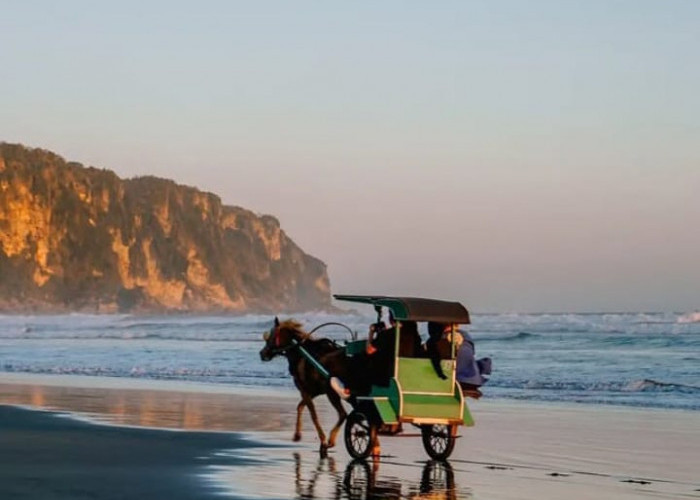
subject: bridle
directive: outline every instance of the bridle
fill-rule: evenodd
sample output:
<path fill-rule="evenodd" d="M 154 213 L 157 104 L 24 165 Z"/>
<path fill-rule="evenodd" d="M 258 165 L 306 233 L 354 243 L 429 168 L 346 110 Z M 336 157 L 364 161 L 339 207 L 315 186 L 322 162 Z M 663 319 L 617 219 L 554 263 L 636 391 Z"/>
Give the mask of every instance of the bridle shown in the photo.
<path fill-rule="evenodd" d="M 297 348 L 305 342 L 308 337 L 304 338 L 300 341 L 293 337 L 292 338 L 290 343 L 284 346 L 281 346 L 281 339 L 280 332 L 281 328 L 278 326 L 274 326 L 262 336 L 267 343 L 266 346 L 269 350 L 270 356 L 282 355 L 286 355 L 288 351 Z M 270 346 L 271 340 L 274 342 L 274 347 Z"/>

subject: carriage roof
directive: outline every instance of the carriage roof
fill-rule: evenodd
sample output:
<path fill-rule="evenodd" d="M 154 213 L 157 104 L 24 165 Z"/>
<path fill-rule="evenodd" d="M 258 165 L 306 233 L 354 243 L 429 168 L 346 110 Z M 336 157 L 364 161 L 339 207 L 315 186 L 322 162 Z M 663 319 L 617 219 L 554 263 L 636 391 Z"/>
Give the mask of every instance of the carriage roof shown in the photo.
<path fill-rule="evenodd" d="M 460 303 L 433 299 L 412 297 L 369 296 L 363 295 L 334 295 L 334 299 L 345 301 L 354 302 L 386 307 L 390 309 L 397 320 L 424 321 L 432 321 L 444 323 L 451 323 L 470 324 L 470 318 L 467 309 Z"/>

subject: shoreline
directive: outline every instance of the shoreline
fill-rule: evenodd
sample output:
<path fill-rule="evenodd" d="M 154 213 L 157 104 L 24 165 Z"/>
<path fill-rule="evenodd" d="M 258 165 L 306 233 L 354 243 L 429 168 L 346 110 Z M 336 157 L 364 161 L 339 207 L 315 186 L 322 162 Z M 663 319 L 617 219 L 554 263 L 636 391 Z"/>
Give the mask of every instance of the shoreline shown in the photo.
<path fill-rule="evenodd" d="M 235 396 L 254 396 L 298 399 L 298 393 L 293 386 L 286 387 L 280 386 L 269 387 L 262 386 L 223 384 L 184 380 L 137 378 L 65 374 L 41 374 L 21 372 L 0 372 L 0 385 L 33 385 L 47 387 L 58 387 L 82 389 L 129 390 L 139 391 L 148 390 L 153 391 L 226 395 Z M 498 405 L 506 407 L 530 407 L 535 408 L 595 410 L 608 411 L 666 413 L 682 413 L 700 416 L 700 410 L 685 408 L 635 405 L 631 404 L 569 401 L 553 401 L 500 397 L 487 394 L 480 402 L 490 405 Z"/>

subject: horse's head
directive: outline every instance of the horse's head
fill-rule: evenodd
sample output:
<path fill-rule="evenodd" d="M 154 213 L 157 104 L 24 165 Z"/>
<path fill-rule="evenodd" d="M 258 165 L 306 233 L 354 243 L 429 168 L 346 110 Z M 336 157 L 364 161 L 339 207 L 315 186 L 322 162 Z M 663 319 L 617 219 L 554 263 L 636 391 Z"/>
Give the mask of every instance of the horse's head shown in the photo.
<path fill-rule="evenodd" d="M 301 324 L 293 320 L 287 320 L 280 323 L 277 317 L 275 317 L 274 325 L 269 331 L 262 334 L 266 344 L 260 352 L 261 361 L 268 361 L 279 355 L 284 354 L 290 349 L 294 347 L 308 338 L 308 334 L 302 330 Z"/>

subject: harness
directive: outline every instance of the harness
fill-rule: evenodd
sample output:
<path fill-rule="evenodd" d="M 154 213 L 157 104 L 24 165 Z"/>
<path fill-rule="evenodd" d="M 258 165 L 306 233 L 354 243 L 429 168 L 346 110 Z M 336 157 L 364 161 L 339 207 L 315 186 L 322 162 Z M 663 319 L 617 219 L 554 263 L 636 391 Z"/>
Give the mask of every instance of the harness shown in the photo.
<path fill-rule="evenodd" d="M 280 347 L 281 339 L 279 334 L 280 328 L 276 326 L 271 328 L 265 337 L 268 342 L 268 347 L 272 355 L 286 355 L 286 352 L 299 347 L 311 338 L 311 334 L 323 327 L 334 325 L 336 326 L 340 326 L 348 330 L 355 339 L 356 333 L 344 324 L 335 322 L 328 322 L 317 326 L 308 333 L 308 335 L 299 340 L 292 338 L 290 344 Z M 340 345 L 335 341 L 331 339 L 322 339 L 330 343 L 331 343 L 334 348 L 340 348 Z M 269 345 L 269 340 L 271 336 L 274 344 L 274 348 Z"/>
<path fill-rule="evenodd" d="M 303 339 L 300 343 L 296 338 L 292 338 L 291 342 L 285 346 L 280 346 L 281 340 L 279 333 L 281 328 L 277 327 L 273 327 L 268 333 L 268 340 L 271 336 L 274 344 L 274 348 L 269 346 L 269 339 L 268 342 L 268 347 L 270 347 L 270 353 L 273 355 L 286 355 L 287 351 L 297 348 L 306 341 L 308 337 Z"/>
<path fill-rule="evenodd" d="M 326 379 L 330 378 L 330 375 L 326 368 L 312 355 L 302 346 L 309 339 L 308 335 L 300 341 L 295 338 L 292 338 L 290 344 L 283 347 L 279 346 L 281 341 L 279 335 L 280 327 L 274 327 L 267 333 L 272 336 L 275 347 L 270 349 L 272 355 L 287 355 L 287 353 L 293 349 L 298 349 L 301 355 Z M 332 343 L 335 347 L 336 343 L 332 342 Z M 268 345 L 270 339 L 268 336 Z"/>

